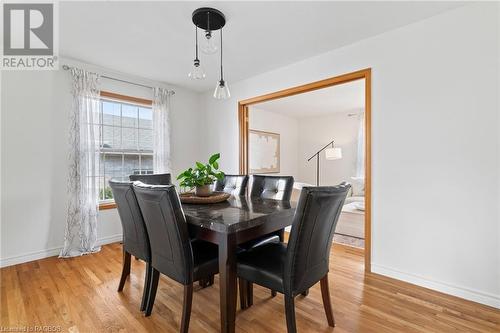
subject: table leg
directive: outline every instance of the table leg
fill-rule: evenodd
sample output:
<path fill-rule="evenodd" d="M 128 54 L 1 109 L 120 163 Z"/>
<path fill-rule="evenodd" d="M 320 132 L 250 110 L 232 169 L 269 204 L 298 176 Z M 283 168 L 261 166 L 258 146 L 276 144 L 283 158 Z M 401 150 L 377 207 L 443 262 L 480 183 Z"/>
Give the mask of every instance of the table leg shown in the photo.
<path fill-rule="evenodd" d="M 221 239 L 219 243 L 219 266 L 220 288 L 220 304 L 221 326 L 221 332 L 226 333 L 235 333 L 235 327 L 236 306 L 237 298 L 237 287 L 236 264 L 236 243 L 234 235 L 226 234 L 221 236 Z"/>
<path fill-rule="evenodd" d="M 279 229 L 278 233 L 280 240 L 280 242 L 284 242 L 285 229 L 284 228 L 280 230 Z"/>

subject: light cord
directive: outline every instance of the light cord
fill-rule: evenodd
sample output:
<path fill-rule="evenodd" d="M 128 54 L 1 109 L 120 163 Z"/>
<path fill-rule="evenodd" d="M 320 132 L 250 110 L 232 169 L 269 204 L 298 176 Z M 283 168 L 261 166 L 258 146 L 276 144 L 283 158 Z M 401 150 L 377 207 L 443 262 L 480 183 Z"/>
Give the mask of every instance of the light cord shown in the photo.
<path fill-rule="evenodd" d="M 220 52 L 220 56 L 221 64 L 220 62 L 221 74 L 221 81 L 223 81 L 223 55 L 222 38 L 222 27 L 220 30 L 220 46 L 221 44 Z"/>

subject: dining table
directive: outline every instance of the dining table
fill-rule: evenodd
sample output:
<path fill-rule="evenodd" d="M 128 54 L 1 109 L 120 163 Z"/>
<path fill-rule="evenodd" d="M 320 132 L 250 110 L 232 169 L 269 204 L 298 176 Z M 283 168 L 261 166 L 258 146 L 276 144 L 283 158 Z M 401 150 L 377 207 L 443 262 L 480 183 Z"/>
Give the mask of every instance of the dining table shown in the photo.
<path fill-rule="evenodd" d="M 211 204 L 182 204 L 191 237 L 210 242 L 218 245 L 220 296 L 220 314 L 221 332 L 228 333 L 235 332 L 235 324 L 237 297 L 237 274 L 236 269 L 238 245 L 276 231 L 281 230 L 292 224 L 292 219 L 295 212 L 295 204 L 289 201 L 284 201 L 244 196 L 231 196 L 227 201 Z"/>

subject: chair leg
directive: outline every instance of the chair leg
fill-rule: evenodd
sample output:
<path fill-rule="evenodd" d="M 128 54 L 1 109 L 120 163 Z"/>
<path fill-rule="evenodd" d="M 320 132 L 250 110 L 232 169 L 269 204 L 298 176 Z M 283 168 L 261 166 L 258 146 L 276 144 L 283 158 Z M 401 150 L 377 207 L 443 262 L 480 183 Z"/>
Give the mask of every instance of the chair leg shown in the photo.
<path fill-rule="evenodd" d="M 333 314 L 332 309 L 330 296 L 328 282 L 328 272 L 320 281 L 323 303 L 325 312 L 329 326 L 334 327 L 335 327 L 335 323 Z"/>
<path fill-rule="evenodd" d="M 146 307 L 144 314 L 146 317 L 151 315 L 151 314 L 155 299 L 159 280 L 159 276 L 160 272 L 153 268 L 151 270 L 152 277 L 151 275 L 148 299 Z"/>
<path fill-rule="evenodd" d="M 240 305 L 241 309 L 246 309 L 247 307 L 247 294 L 248 282 L 245 280 L 241 278 L 239 278 L 239 289 L 240 301 Z"/>
<path fill-rule="evenodd" d="M 305 297 L 308 296 L 309 292 L 309 289 L 306 289 L 305 291 L 300 294 Z"/>
<path fill-rule="evenodd" d="M 247 280 L 246 287 L 247 292 L 246 303 L 246 307 L 251 307 L 253 304 L 253 283 L 248 281 Z"/>
<path fill-rule="evenodd" d="M 199 285 L 203 288 L 205 288 L 214 284 L 214 275 L 212 275 L 210 276 L 199 280 Z"/>
<path fill-rule="evenodd" d="M 123 265 L 121 277 L 118 288 L 118 292 L 122 291 L 127 278 L 130 273 L 131 261 L 131 254 L 125 251 L 123 251 Z"/>
<path fill-rule="evenodd" d="M 184 286 L 184 298 L 182 315 L 182 319 L 180 332 L 183 333 L 188 333 L 191 311 L 192 304 L 193 290 L 193 285 L 192 283 Z"/>
<path fill-rule="evenodd" d="M 294 297 L 287 295 L 285 295 L 285 311 L 286 315 L 287 331 L 289 333 L 296 333 L 296 325 L 295 314 Z"/>
<path fill-rule="evenodd" d="M 143 294 L 140 311 L 145 311 L 147 302 L 149 295 L 150 284 L 151 274 L 151 263 L 147 262 L 146 265 L 145 278 L 143 290 Z"/>
<path fill-rule="evenodd" d="M 277 293 L 275 290 L 271 290 L 271 296 L 274 297 L 278 294 Z"/>

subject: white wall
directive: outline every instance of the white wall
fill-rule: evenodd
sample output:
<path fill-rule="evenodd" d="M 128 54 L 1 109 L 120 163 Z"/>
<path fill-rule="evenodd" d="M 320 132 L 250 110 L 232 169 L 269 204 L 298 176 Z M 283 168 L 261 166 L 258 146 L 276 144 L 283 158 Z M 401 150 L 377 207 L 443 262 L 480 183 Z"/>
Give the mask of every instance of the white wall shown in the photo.
<path fill-rule="evenodd" d="M 297 180 L 299 175 L 298 168 L 298 120 L 295 118 L 261 109 L 251 106 L 249 114 L 249 128 L 252 129 L 276 133 L 280 134 L 280 172 L 273 175 L 283 175 L 292 176 Z M 250 146 L 249 148 L 250 154 L 252 149 Z"/>
<path fill-rule="evenodd" d="M 327 116 L 301 118 L 299 121 L 299 134 L 298 155 L 299 175 L 298 179 L 302 182 L 312 184 L 316 184 L 316 158 L 308 162 L 306 160 L 332 140 L 336 141 L 334 146 L 342 148 L 342 159 L 336 160 L 326 160 L 324 152 L 320 154 L 320 185 L 335 185 L 345 181 L 351 182 L 350 177 L 356 176 L 356 164 L 359 121 L 359 116 L 348 116 L 353 113 L 351 112 L 337 112 Z"/>
<path fill-rule="evenodd" d="M 68 137 L 69 113 L 71 108 L 70 73 L 62 71 L 17 71 L 3 72 L 1 79 L 1 176 L 2 180 L 1 193 L 1 232 L 0 265 L 4 266 L 58 254 L 63 242 L 67 203 L 66 192 L 68 153 Z M 197 117 L 199 110 L 199 98 L 197 94 L 178 87 L 173 87 L 176 93 L 172 100 L 171 130 L 172 174 L 177 175 L 181 169 L 186 168 L 199 157 L 197 130 Z M 113 209 L 100 212 L 98 224 L 98 236 L 100 244 L 121 240 L 121 227 L 117 211 Z M 152 98 L 151 91 L 145 88 L 117 83 L 116 81 L 103 80 L 101 89 L 139 97 Z M 116 73 L 108 72 L 104 69 L 96 69 L 101 72 L 138 82 L 163 85 L 159 83 L 150 82 Z M 70 59 L 61 63 L 79 64 Z M 95 71 L 95 66 L 79 65 Z"/>
<path fill-rule="evenodd" d="M 468 5 L 378 36 L 239 82 L 231 82 L 228 74 L 232 98 L 226 101 L 214 100 L 208 91 L 204 96 L 205 117 L 202 121 L 209 134 L 204 140 L 206 152 L 221 151 L 223 168 L 229 172 L 238 172 L 238 137 L 237 102 L 243 99 L 369 67 L 373 69 L 372 77 L 373 97 L 372 142 L 373 162 L 372 271 L 487 304 L 500 307 L 499 186 L 499 165 L 498 76 L 499 10 L 494 2 Z"/>

